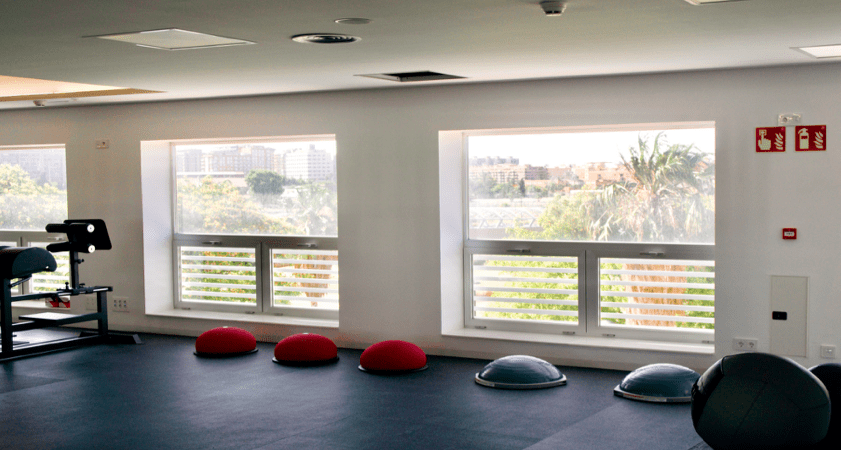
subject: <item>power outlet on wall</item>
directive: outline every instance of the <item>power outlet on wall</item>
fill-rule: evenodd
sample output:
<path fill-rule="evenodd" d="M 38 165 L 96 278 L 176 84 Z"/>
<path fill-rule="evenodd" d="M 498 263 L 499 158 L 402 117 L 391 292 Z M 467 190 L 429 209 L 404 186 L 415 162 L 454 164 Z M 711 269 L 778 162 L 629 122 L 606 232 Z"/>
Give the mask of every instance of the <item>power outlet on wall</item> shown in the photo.
<path fill-rule="evenodd" d="M 113 297 L 111 303 L 112 311 L 117 312 L 129 312 L 128 299 L 124 297 Z"/>
<path fill-rule="evenodd" d="M 85 298 L 85 309 L 88 311 L 96 311 L 97 309 L 97 298 L 95 297 L 89 297 Z"/>
<path fill-rule="evenodd" d="M 748 352 L 757 351 L 758 343 L 758 339 L 748 338 L 733 338 L 733 349 L 735 350 Z"/>

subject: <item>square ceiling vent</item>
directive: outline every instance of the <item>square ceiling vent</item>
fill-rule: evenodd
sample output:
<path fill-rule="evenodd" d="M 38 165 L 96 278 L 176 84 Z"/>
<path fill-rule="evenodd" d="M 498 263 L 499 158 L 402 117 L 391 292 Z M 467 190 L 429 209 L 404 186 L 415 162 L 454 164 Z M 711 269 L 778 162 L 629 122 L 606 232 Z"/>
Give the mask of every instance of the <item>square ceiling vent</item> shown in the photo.
<path fill-rule="evenodd" d="M 418 71 L 414 72 L 392 73 L 370 74 L 357 75 L 364 77 L 374 78 L 397 82 L 416 82 L 423 81 L 444 80 L 463 79 L 464 77 L 440 73 L 428 71 Z"/>
<path fill-rule="evenodd" d="M 254 44 L 254 42 L 217 36 L 173 28 L 138 32 L 95 36 L 91 37 L 128 43 L 143 47 L 170 51 L 179 50 L 211 48 Z"/>

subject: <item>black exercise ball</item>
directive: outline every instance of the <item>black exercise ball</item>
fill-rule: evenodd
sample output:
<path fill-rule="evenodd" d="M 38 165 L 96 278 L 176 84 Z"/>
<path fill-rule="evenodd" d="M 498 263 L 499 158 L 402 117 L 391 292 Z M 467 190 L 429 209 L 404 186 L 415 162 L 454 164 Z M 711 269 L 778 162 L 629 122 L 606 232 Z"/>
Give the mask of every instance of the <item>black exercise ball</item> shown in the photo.
<path fill-rule="evenodd" d="M 824 385 L 828 390 L 832 408 L 829 430 L 826 437 L 815 447 L 815 450 L 836 450 L 841 449 L 841 364 L 835 363 L 826 363 L 811 368 L 810 372 L 816 376 Z"/>
<path fill-rule="evenodd" d="M 820 380 L 810 372 L 790 359 L 764 353 L 746 353 L 724 357 L 708 369 L 692 387 L 691 413 L 694 427 L 701 438 L 714 450 L 763 450 L 806 449 L 824 439 L 827 435 L 831 416 L 829 393 Z"/>

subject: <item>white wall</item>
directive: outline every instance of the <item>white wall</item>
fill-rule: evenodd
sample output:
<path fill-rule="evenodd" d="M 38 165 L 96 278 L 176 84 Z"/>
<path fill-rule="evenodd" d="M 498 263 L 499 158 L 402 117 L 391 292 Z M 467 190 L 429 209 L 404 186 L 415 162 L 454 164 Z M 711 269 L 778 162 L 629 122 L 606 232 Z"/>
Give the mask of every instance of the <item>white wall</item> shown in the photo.
<path fill-rule="evenodd" d="M 808 358 L 796 358 L 807 367 L 825 361 L 818 358 L 819 344 L 841 345 L 838 304 L 839 284 L 841 156 L 834 132 L 841 129 L 840 64 L 801 67 L 446 86 L 415 86 L 407 88 L 93 107 L 48 108 L 0 111 L 0 145 L 66 143 L 71 218 L 103 218 L 108 225 L 115 249 L 89 256 L 81 269 L 83 282 L 115 286 L 115 295 L 128 297 L 131 312 L 110 314 L 114 329 L 193 335 L 220 324 L 242 325 L 268 342 L 301 330 L 317 332 L 335 339 L 340 346 L 361 348 L 383 339 L 403 339 L 417 343 L 429 353 L 490 358 L 523 352 L 559 363 L 625 368 L 656 362 L 675 362 L 701 370 L 729 351 L 732 337 L 758 337 L 761 350 L 769 350 L 769 275 L 804 275 L 810 277 Z M 717 123 L 717 268 L 716 355 L 708 356 L 652 351 L 631 351 L 441 336 L 441 305 L 461 300 L 442 298 L 439 204 L 439 130 L 614 124 L 710 120 Z M 169 203 L 158 201 L 150 183 L 166 174 L 159 144 L 141 147 L 141 142 L 174 139 L 316 134 L 335 133 L 338 143 L 339 227 L 341 320 L 338 329 L 145 315 L 146 303 L 160 305 L 171 279 L 155 276 L 166 256 L 147 244 L 146 260 L 158 262 L 144 270 L 144 240 L 158 230 Z M 802 112 L 805 124 L 827 124 L 828 152 L 756 154 L 753 145 L 755 127 L 776 125 L 777 113 Z M 798 227 L 797 241 L 780 240 L 782 227 Z M 111 149 L 95 150 L 95 139 L 110 138 Z"/>

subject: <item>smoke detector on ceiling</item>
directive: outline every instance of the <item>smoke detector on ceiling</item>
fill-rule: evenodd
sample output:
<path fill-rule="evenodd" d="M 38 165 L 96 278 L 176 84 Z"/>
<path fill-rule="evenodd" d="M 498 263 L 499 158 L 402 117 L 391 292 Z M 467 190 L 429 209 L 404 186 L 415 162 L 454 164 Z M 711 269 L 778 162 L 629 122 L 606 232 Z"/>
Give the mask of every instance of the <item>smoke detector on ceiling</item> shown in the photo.
<path fill-rule="evenodd" d="M 550 16 L 555 17 L 562 15 L 566 8 L 566 4 L 563 2 L 555 0 L 544 0 L 539 3 L 544 12 L 546 16 Z"/>

